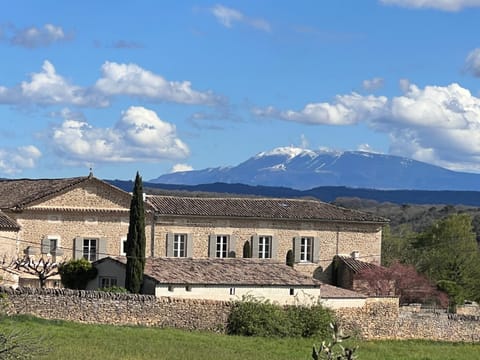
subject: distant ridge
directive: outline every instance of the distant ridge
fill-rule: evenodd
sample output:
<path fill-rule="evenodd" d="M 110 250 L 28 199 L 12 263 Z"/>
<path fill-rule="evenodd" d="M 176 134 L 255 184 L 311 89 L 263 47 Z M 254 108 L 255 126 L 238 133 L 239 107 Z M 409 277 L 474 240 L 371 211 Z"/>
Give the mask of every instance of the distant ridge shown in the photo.
<path fill-rule="evenodd" d="M 315 151 L 292 147 L 280 147 L 267 152 L 260 153 L 243 162 L 236 166 L 228 167 L 222 167 L 171 173 L 160 176 L 149 181 L 153 183 L 194 185 L 220 183 L 272 186 L 303 190 L 326 186 L 368 189 L 403 190 L 441 190 L 480 191 L 480 174 L 456 172 L 436 166 L 402 157 L 359 151 L 334 152 L 330 151 Z"/>
<path fill-rule="evenodd" d="M 397 204 L 424 204 L 463 205 L 480 207 L 480 191 L 451 191 L 447 190 L 439 191 L 413 190 L 384 190 L 364 189 L 341 187 L 319 187 L 308 190 L 299 190 L 283 187 L 255 186 L 240 184 L 234 184 L 218 183 L 194 185 L 163 184 L 144 182 L 144 189 L 148 192 L 154 192 L 165 191 L 188 192 L 192 196 L 206 196 L 201 193 L 215 193 L 219 196 L 230 194 L 245 196 L 253 196 L 276 197 L 282 198 L 287 197 L 312 197 L 327 202 L 332 202 L 339 198 L 345 197 L 366 199 L 373 200 L 380 202 L 389 202 Z M 133 181 L 111 180 L 105 180 L 109 183 L 131 193 L 133 187 Z"/>

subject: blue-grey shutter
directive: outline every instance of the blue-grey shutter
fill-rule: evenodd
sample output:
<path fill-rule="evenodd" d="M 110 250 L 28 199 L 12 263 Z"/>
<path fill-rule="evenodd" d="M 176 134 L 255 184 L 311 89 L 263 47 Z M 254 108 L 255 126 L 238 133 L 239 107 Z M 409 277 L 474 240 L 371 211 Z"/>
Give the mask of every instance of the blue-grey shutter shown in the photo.
<path fill-rule="evenodd" d="M 63 256 L 64 253 L 63 248 L 61 245 L 60 239 L 57 239 L 57 246 L 55 250 L 55 254 L 53 255 L 58 256 Z"/>
<path fill-rule="evenodd" d="M 97 255 L 97 260 L 100 259 L 104 258 L 108 256 L 107 251 L 107 239 L 105 238 L 100 238 L 99 240 L 98 238 Z"/>
<path fill-rule="evenodd" d="M 169 257 L 173 257 L 174 255 L 173 249 L 174 245 L 174 235 L 172 232 L 168 232 L 167 234 L 166 249 L 166 256 Z"/>
<path fill-rule="evenodd" d="M 193 237 L 191 234 L 187 234 L 186 237 L 186 257 L 193 257 Z"/>
<path fill-rule="evenodd" d="M 314 237 L 313 240 L 312 258 L 312 262 L 317 263 L 319 262 L 320 256 L 320 241 L 319 237 Z"/>
<path fill-rule="evenodd" d="M 43 239 L 42 237 L 41 246 L 41 253 L 44 254 L 48 254 L 50 251 L 50 240 L 46 235 Z"/>
<path fill-rule="evenodd" d="M 236 257 L 236 238 L 234 235 L 230 235 L 228 238 L 228 248 L 227 246 L 228 252 L 227 257 Z"/>
<path fill-rule="evenodd" d="M 276 259 L 277 257 L 278 241 L 276 237 L 274 236 L 272 236 L 271 239 L 271 257 L 272 259 Z"/>
<path fill-rule="evenodd" d="M 294 248 L 293 246 L 294 252 L 294 262 L 296 263 L 300 262 L 301 243 L 301 237 L 298 237 L 298 236 L 294 238 Z"/>
<path fill-rule="evenodd" d="M 258 248 L 259 244 L 259 238 L 258 234 L 256 234 L 252 236 L 251 248 L 251 252 L 252 258 L 258 258 L 259 250 Z"/>
<path fill-rule="evenodd" d="M 79 259 L 83 258 L 83 237 L 76 237 L 74 240 L 74 258 L 78 260 Z"/>
<path fill-rule="evenodd" d="M 209 236 L 209 254 L 208 252 L 209 257 L 214 258 L 216 255 L 216 235 L 213 234 Z"/>

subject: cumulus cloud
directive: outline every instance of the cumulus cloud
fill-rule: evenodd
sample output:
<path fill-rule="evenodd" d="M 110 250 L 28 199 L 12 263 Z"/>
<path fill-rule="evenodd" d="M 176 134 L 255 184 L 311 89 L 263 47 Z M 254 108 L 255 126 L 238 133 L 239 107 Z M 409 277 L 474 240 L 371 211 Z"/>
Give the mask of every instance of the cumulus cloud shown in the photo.
<path fill-rule="evenodd" d="M 199 104 L 212 105 L 218 103 L 221 99 L 210 91 L 202 92 L 194 90 L 190 82 L 188 81 L 179 82 L 175 81 L 169 81 L 162 77 L 142 68 L 135 64 L 120 64 L 113 62 L 105 62 L 102 67 L 102 77 L 96 82 L 95 89 L 108 96 L 117 95 L 127 95 L 140 97 L 158 101 L 167 101 L 186 104 Z"/>
<path fill-rule="evenodd" d="M 217 5 L 211 8 L 211 12 L 217 19 L 222 25 L 228 28 L 232 28 L 235 23 L 242 23 L 246 25 L 262 31 L 269 32 L 271 31 L 271 25 L 266 20 L 259 18 L 253 18 L 245 16 L 243 13 L 235 9 L 223 6 L 224 5 Z"/>
<path fill-rule="evenodd" d="M 453 11 L 459 11 L 465 8 L 472 7 L 480 7 L 480 0 L 380 0 L 381 3 L 389 5 L 395 5 L 403 7 L 416 8 L 429 8 L 452 12 Z"/>
<path fill-rule="evenodd" d="M 346 125 L 365 123 L 375 131 L 388 134 L 391 142 L 390 153 L 413 158 L 457 170 L 480 171 L 480 98 L 472 95 L 470 91 L 454 83 L 447 86 L 426 86 L 422 88 L 404 81 L 403 86 L 405 91 L 403 95 L 390 98 L 383 97 L 363 96 L 353 93 L 349 95 L 338 95 L 333 103 L 313 103 L 298 111 L 281 111 L 271 107 L 264 109 L 254 109 L 256 116 L 267 116 L 289 121 L 293 121 L 311 124 Z"/>
<path fill-rule="evenodd" d="M 103 128 L 95 127 L 86 121 L 72 120 L 67 119 L 61 124 L 53 128 L 50 134 L 54 151 L 68 162 L 75 163 L 110 162 L 132 162 L 136 161 L 157 162 L 167 159 L 180 159 L 189 156 L 189 147 L 177 137 L 175 126 L 160 119 L 154 111 L 141 107 L 131 107 L 122 114 L 121 118 L 112 128 Z"/>
<path fill-rule="evenodd" d="M 5 148 L 0 149 L 0 172 L 8 175 L 12 175 L 20 173 L 25 169 L 34 168 L 36 164 L 36 162 L 42 155 L 39 149 L 32 145 L 24 146 L 13 149 L 9 149 Z"/>
<path fill-rule="evenodd" d="M 46 47 L 52 44 L 57 42 L 69 40 L 71 37 L 66 35 L 62 27 L 56 26 L 52 24 L 46 24 L 42 27 L 30 27 L 22 29 L 13 29 L 13 32 L 10 37 L 10 43 L 15 46 L 19 46 L 31 49 L 41 47 Z"/>
<path fill-rule="evenodd" d="M 105 62 L 102 67 L 102 75 L 93 86 L 82 87 L 72 84 L 56 72 L 54 65 L 49 61 L 44 61 L 41 71 L 30 75 L 30 79 L 10 88 L 0 85 L 0 104 L 44 106 L 55 105 L 72 105 L 86 107 L 102 107 L 109 106 L 112 97 L 118 95 L 138 97 L 155 102 L 174 102 L 183 104 L 204 105 L 212 106 L 226 103 L 224 99 L 210 91 L 203 92 L 192 89 L 192 84 L 188 81 L 179 82 L 175 81 L 169 81 L 162 77 L 142 68 L 135 64 L 120 64 L 112 62 Z"/>
<path fill-rule="evenodd" d="M 465 61 L 465 70 L 469 73 L 476 77 L 480 77 L 480 48 L 477 48 L 470 52 L 467 57 Z"/>
<path fill-rule="evenodd" d="M 384 85 L 384 80 L 383 78 L 375 77 L 376 78 L 364 80 L 362 83 L 362 86 L 365 90 L 370 91 L 374 91 L 383 87 Z"/>
<path fill-rule="evenodd" d="M 0 103 L 20 105 L 25 104 L 42 106 L 60 104 L 68 104 L 80 106 L 105 106 L 109 103 L 103 97 L 96 94 L 89 93 L 87 89 L 71 84 L 63 77 L 56 73 L 56 69 L 50 61 L 44 61 L 41 72 L 31 74 L 30 81 L 23 81 L 17 86 L 10 88 L 0 86 Z"/>
<path fill-rule="evenodd" d="M 371 95 L 367 96 L 363 96 L 354 92 L 347 95 L 337 95 L 333 103 L 321 102 L 323 103 L 312 103 L 308 104 L 300 111 L 289 110 L 285 111 L 280 111 L 271 106 L 266 108 L 257 108 L 253 109 L 253 113 L 257 116 L 262 117 L 267 117 L 310 124 L 339 125 L 349 125 L 354 124 L 366 118 L 376 118 L 382 116 L 387 102 L 387 98 L 383 96 L 378 97 Z"/>
<path fill-rule="evenodd" d="M 179 163 L 173 166 L 171 170 L 171 173 L 180 172 L 192 171 L 193 169 L 193 167 L 187 164 Z"/>

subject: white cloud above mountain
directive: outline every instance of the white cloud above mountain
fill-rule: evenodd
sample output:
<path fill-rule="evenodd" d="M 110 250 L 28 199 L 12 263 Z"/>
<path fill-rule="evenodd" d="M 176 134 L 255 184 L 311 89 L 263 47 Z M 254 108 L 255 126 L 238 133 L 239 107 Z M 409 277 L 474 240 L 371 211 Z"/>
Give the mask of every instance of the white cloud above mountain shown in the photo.
<path fill-rule="evenodd" d="M 444 11 L 459 11 L 465 8 L 472 7 L 480 7 L 480 0 L 380 0 L 381 3 L 388 5 L 395 5 L 403 7 L 414 8 L 427 8 L 436 9 Z"/>
<path fill-rule="evenodd" d="M 480 158 L 480 98 L 472 95 L 470 91 L 455 83 L 445 86 L 427 86 L 420 88 L 414 84 L 404 84 L 404 95 L 390 98 L 384 97 L 364 96 L 354 93 L 347 95 L 337 95 L 332 103 L 309 103 L 301 111 L 281 110 L 271 107 L 263 109 L 254 109 L 253 113 L 258 116 L 317 125 L 349 125 L 365 123 L 374 131 L 388 134 L 391 142 L 391 153 L 424 161 L 457 170 L 480 170 L 479 162 Z"/>
<path fill-rule="evenodd" d="M 11 44 L 15 46 L 25 47 L 30 49 L 43 47 L 47 47 L 57 42 L 66 41 L 72 37 L 65 33 L 62 27 L 51 24 L 46 24 L 42 27 L 37 27 L 33 26 L 28 28 L 18 29 L 11 27 L 8 29 L 11 31 L 6 32 L 6 36 Z"/>
<path fill-rule="evenodd" d="M 170 172 L 173 173 L 177 172 L 181 172 L 192 171 L 193 169 L 193 167 L 187 164 L 182 163 L 178 163 L 173 166 Z"/>
<path fill-rule="evenodd" d="M 0 173 L 8 175 L 13 175 L 21 173 L 24 169 L 28 169 L 36 167 L 36 162 L 41 158 L 42 154 L 38 148 L 32 145 L 27 146 L 22 146 L 15 148 L 0 148 Z"/>
<path fill-rule="evenodd" d="M 476 77 L 480 77 L 480 48 L 476 48 L 469 53 L 465 61 L 465 70 L 472 75 Z"/>
<path fill-rule="evenodd" d="M 96 127 L 85 121 L 67 119 L 61 124 L 53 128 L 50 134 L 54 151 L 68 162 L 73 163 L 91 163 L 100 162 L 105 163 L 142 161 L 147 162 L 160 162 L 167 159 L 182 159 L 189 155 L 189 148 L 178 136 L 174 125 L 160 119 L 154 111 L 141 107 L 131 107 L 123 113 L 119 121 L 112 127 L 102 128 Z"/>
<path fill-rule="evenodd" d="M 271 26 L 269 22 L 264 19 L 260 18 L 256 18 L 248 17 L 238 10 L 231 8 L 219 4 L 210 9 L 211 13 L 215 16 L 218 22 L 227 28 L 231 28 L 237 23 L 243 24 L 261 31 L 270 32 L 271 30 Z"/>
<path fill-rule="evenodd" d="M 104 107 L 109 106 L 113 96 L 126 96 L 137 97 L 154 102 L 168 102 L 197 105 L 213 105 L 224 101 L 221 97 L 209 91 L 205 92 L 194 90 L 190 81 L 169 81 L 162 77 L 142 68 L 135 64 L 121 64 L 113 62 L 105 62 L 102 67 L 102 77 L 97 80 L 95 85 L 91 87 L 84 87 L 72 84 L 56 72 L 54 65 L 46 60 L 43 64 L 40 72 L 32 73 L 29 81 L 23 81 L 19 84 L 10 88 L 0 85 L 0 103 L 20 106 L 25 105 L 41 106 L 58 105 L 72 105 L 86 107 Z"/>

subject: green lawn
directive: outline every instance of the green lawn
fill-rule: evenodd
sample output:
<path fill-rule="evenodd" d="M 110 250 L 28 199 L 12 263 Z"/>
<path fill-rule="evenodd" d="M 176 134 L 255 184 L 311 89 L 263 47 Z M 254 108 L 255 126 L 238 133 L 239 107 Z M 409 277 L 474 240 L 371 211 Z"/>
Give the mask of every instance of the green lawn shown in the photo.
<path fill-rule="evenodd" d="M 237 359 L 241 360 L 256 359 L 280 359 L 291 360 L 300 359 L 305 360 L 310 359 L 311 346 L 315 343 L 319 343 L 319 339 L 290 339 L 252 338 L 222 335 L 203 332 L 187 332 L 179 330 L 137 327 L 123 327 L 79 324 L 62 321 L 49 321 L 23 316 L 4 318 L 0 319 L 0 331 L 9 333 L 14 330 L 27 331 L 33 336 L 45 338 L 44 342 L 50 350 L 45 358 L 54 359 L 100 359 L 104 360 L 135 359 L 187 359 L 210 360 Z M 480 344 L 459 344 L 417 341 L 373 341 L 371 342 L 356 342 L 359 346 L 359 360 L 402 359 L 434 360 L 459 359 L 480 359 Z M 35 358 L 42 359 L 41 355 Z"/>

